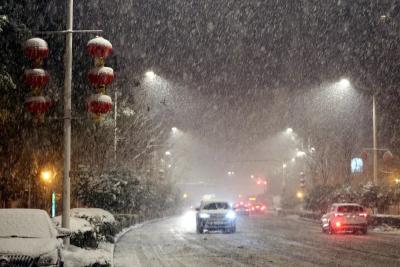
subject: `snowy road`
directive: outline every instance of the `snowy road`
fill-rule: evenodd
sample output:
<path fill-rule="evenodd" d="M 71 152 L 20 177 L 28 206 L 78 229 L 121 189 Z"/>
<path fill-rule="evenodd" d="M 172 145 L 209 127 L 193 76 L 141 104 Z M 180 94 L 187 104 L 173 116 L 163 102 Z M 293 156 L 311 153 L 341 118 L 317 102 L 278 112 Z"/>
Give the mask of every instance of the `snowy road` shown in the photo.
<path fill-rule="evenodd" d="M 114 262 L 116 267 L 131 266 L 400 266 L 400 235 L 371 233 L 365 236 L 348 234 L 331 236 L 322 234 L 317 224 L 294 218 L 270 216 L 243 217 L 238 221 L 237 234 L 210 233 L 198 235 L 189 223 L 194 223 L 192 217 L 185 216 L 171 218 L 147 224 L 128 233 L 120 239 L 115 249 Z"/>

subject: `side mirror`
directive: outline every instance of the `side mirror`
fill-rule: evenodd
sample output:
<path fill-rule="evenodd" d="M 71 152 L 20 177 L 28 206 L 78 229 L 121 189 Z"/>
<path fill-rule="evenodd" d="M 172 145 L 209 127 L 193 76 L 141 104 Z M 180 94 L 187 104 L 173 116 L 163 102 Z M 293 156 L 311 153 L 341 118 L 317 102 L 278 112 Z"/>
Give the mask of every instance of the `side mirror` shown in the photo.
<path fill-rule="evenodd" d="M 72 233 L 73 232 L 69 229 L 67 228 L 63 228 L 59 227 L 61 228 L 57 228 L 58 233 L 57 238 L 63 238 L 70 237 Z"/>
<path fill-rule="evenodd" d="M 196 207 L 195 209 L 196 211 L 200 211 L 200 207 Z"/>

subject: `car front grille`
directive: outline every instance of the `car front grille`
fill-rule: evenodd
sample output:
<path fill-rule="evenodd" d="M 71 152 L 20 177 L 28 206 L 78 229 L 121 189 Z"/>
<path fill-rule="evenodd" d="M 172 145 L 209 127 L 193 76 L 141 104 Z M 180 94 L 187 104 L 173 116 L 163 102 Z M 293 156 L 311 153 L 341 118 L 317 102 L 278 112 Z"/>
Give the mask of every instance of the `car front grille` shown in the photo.
<path fill-rule="evenodd" d="M 225 214 L 211 214 L 210 217 L 210 219 L 215 220 L 221 220 L 225 219 Z"/>
<path fill-rule="evenodd" d="M 35 262 L 35 260 L 33 257 L 22 255 L 0 255 L 0 267 L 33 267 Z"/>

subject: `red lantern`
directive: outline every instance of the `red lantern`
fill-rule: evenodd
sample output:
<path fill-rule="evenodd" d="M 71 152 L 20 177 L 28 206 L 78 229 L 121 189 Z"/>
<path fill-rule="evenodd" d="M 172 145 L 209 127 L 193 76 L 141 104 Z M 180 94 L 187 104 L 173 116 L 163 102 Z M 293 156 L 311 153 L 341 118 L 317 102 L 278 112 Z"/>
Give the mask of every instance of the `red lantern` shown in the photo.
<path fill-rule="evenodd" d="M 28 111 L 29 112 L 33 115 L 39 115 L 43 114 L 47 112 L 51 106 L 52 103 L 50 99 L 46 97 L 42 96 L 34 96 L 32 97 L 28 97 L 25 102 L 25 106 Z"/>
<path fill-rule="evenodd" d="M 114 73 L 112 68 L 106 67 L 97 67 L 99 68 L 94 68 L 90 70 L 88 74 L 88 78 L 90 82 L 93 86 L 103 85 L 107 85 L 111 83 L 114 79 Z"/>
<path fill-rule="evenodd" d="M 361 157 L 365 162 L 368 158 L 368 152 L 366 151 L 362 151 L 361 153 Z"/>
<path fill-rule="evenodd" d="M 40 38 L 32 38 L 28 40 L 27 40 L 24 45 L 24 54 L 28 59 L 33 60 L 43 59 L 48 57 L 49 51 L 48 46 L 46 41 Z"/>
<path fill-rule="evenodd" d="M 87 50 L 89 54 L 93 57 L 105 58 L 112 53 L 112 44 L 107 40 L 102 37 L 97 37 L 95 38 L 90 40 L 87 44 Z"/>
<path fill-rule="evenodd" d="M 32 87 L 42 87 L 46 85 L 49 81 L 49 75 L 45 70 L 38 68 L 34 68 L 36 69 L 31 69 L 25 70 L 24 75 L 24 79 L 25 83 Z"/>
<path fill-rule="evenodd" d="M 383 160 L 386 162 L 391 161 L 394 157 L 392 153 L 388 150 L 389 151 L 386 151 L 383 155 Z"/>
<path fill-rule="evenodd" d="M 112 101 L 110 96 L 102 94 L 94 94 L 89 97 L 89 98 L 87 102 L 87 111 L 94 114 L 98 116 L 101 115 L 108 113 L 112 108 Z"/>

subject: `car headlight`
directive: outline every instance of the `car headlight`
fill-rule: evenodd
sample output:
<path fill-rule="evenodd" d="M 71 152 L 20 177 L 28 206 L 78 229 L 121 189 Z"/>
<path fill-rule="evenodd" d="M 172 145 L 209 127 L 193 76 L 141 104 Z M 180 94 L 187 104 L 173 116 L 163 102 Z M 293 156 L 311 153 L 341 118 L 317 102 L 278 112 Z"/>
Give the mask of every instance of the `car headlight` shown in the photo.
<path fill-rule="evenodd" d="M 227 217 L 225 218 L 231 219 L 232 219 L 232 220 L 236 218 L 236 213 L 233 211 L 231 210 L 227 212 L 225 216 Z"/>
<path fill-rule="evenodd" d="M 37 265 L 39 266 L 43 266 L 54 265 L 58 263 L 58 251 L 56 250 L 54 250 L 51 252 L 40 256 Z"/>
<path fill-rule="evenodd" d="M 199 216 L 200 218 L 205 219 L 210 217 L 210 215 L 206 213 L 200 213 Z"/>

